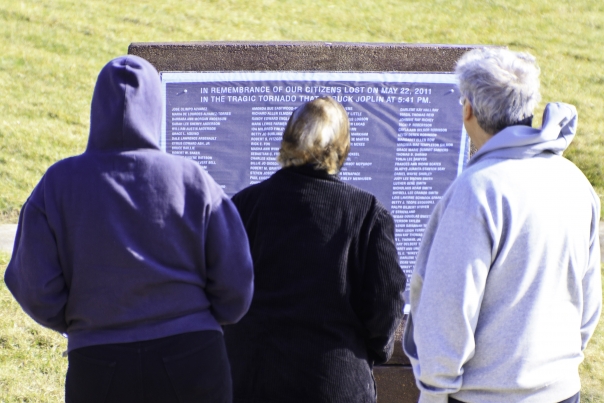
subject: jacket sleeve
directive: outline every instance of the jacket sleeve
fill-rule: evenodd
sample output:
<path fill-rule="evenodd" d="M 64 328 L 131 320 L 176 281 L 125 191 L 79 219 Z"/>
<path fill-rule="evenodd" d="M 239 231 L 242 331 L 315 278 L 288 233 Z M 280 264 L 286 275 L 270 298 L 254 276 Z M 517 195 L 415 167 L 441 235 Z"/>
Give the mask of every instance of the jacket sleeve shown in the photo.
<path fill-rule="evenodd" d="M 62 333 L 66 332 L 65 309 L 68 297 L 68 290 L 60 263 L 55 237 L 46 217 L 44 206 L 44 200 L 43 181 L 34 190 L 34 191 L 22 208 L 19 220 L 12 257 L 5 273 L 5 283 L 24 311 L 41 325 Z"/>
<path fill-rule="evenodd" d="M 394 221 L 388 212 L 380 209 L 370 232 L 367 246 L 363 282 L 363 302 L 359 314 L 367 331 L 366 343 L 369 357 L 375 364 L 385 363 L 391 356 L 393 351 L 395 332 L 402 319 L 404 306 L 403 295 L 406 284 L 406 277 L 398 263 L 398 256 L 394 240 Z"/>
<path fill-rule="evenodd" d="M 205 247 L 207 280 L 205 292 L 210 301 L 212 312 L 217 321 L 222 325 L 235 323 L 240 320 L 249 308 L 253 293 L 253 268 L 248 239 L 240 217 L 233 203 L 225 195 L 214 205 L 210 214 L 207 230 Z"/>
<path fill-rule="evenodd" d="M 583 307 L 581 328 L 582 350 L 586 348 L 588 342 L 595 330 L 601 314 L 602 308 L 602 291 L 599 234 L 600 209 L 599 200 L 596 194 L 594 199 L 592 227 L 591 230 L 588 267 L 582 280 L 583 298 Z"/>

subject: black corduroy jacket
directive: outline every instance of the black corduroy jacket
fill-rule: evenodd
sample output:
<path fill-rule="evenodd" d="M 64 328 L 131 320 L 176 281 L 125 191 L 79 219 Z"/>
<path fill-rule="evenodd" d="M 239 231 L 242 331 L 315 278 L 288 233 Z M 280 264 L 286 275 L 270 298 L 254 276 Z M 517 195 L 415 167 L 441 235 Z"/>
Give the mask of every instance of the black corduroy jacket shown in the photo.
<path fill-rule="evenodd" d="M 394 333 L 403 315 L 403 293 L 407 279 L 399 266 L 394 239 L 394 225 L 392 217 L 373 195 L 341 181 L 336 177 L 308 166 L 283 168 L 265 181 L 245 189 L 233 197 L 249 237 L 255 272 L 255 292 L 249 312 L 238 324 L 225 327 L 225 338 L 232 369 L 235 403 L 292 402 L 376 402 L 375 388 L 372 372 L 373 364 L 386 362 L 392 353 Z"/>

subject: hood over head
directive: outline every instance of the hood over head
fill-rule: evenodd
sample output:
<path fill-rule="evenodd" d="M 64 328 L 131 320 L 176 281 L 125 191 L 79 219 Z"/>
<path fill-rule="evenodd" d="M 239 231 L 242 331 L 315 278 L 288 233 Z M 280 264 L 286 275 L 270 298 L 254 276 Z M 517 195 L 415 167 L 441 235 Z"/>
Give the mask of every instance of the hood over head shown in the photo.
<path fill-rule="evenodd" d="M 159 142 L 161 123 L 162 102 L 161 97 L 161 83 L 156 69 L 147 61 L 137 56 L 130 55 L 118 57 L 109 62 L 101 71 L 98 77 L 92 100 L 89 140 L 86 151 L 104 150 L 159 149 Z"/>
<path fill-rule="evenodd" d="M 545 107 L 541 129 L 536 129 L 526 126 L 509 126 L 496 134 L 484 144 L 482 148 L 472 157 L 467 166 L 469 166 L 484 158 L 495 158 L 516 159 L 529 158 L 546 151 L 560 155 L 571 143 L 576 132 L 578 118 L 576 109 L 573 105 L 562 103 L 549 103 Z"/>

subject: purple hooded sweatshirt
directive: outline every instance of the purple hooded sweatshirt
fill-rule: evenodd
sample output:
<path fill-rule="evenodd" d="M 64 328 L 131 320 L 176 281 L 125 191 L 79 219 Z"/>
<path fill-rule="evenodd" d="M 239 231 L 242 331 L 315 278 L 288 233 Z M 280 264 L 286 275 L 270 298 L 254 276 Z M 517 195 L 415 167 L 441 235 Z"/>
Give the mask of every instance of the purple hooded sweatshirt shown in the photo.
<path fill-rule="evenodd" d="M 100 71 L 92 100 L 90 134 L 87 149 L 83 154 L 60 161 L 49 168 L 22 208 L 12 257 L 5 274 L 6 285 L 25 311 L 40 324 L 69 336 L 69 350 L 92 345 L 141 341 L 201 330 L 221 330 L 220 325 L 237 322 L 248 310 L 253 290 L 253 272 L 247 237 L 236 208 L 212 178 L 196 162 L 161 152 L 158 146 L 162 111 L 161 86 L 157 72 L 147 61 L 135 56 L 125 56 L 113 60 Z"/>

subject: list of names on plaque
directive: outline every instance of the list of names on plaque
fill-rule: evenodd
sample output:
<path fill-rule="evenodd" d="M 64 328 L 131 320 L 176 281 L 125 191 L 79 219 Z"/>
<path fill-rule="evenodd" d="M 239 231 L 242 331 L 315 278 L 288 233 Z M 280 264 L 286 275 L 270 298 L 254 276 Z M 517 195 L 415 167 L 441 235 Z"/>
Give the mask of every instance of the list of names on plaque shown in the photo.
<path fill-rule="evenodd" d="M 266 73 L 240 72 L 236 73 L 161 73 L 165 92 L 165 115 L 162 134 L 162 148 L 170 153 L 194 160 L 210 173 L 229 195 L 267 178 L 280 168 L 277 158 L 283 131 L 293 111 L 300 105 L 317 97 L 328 95 L 344 105 L 350 120 L 351 146 L 349 156 L 338 176 L 341 180 L 371 192 L 391 211 L 395 222 L 395 240 L 402 268 L 407 274 L 411 273 L 423 232 L 433 207 L 462 169 L 467 153 L 467 138 L 462 129 L 461 112 L 458 102 L 459 94 L 451 74 L 358 73 Z"/>

